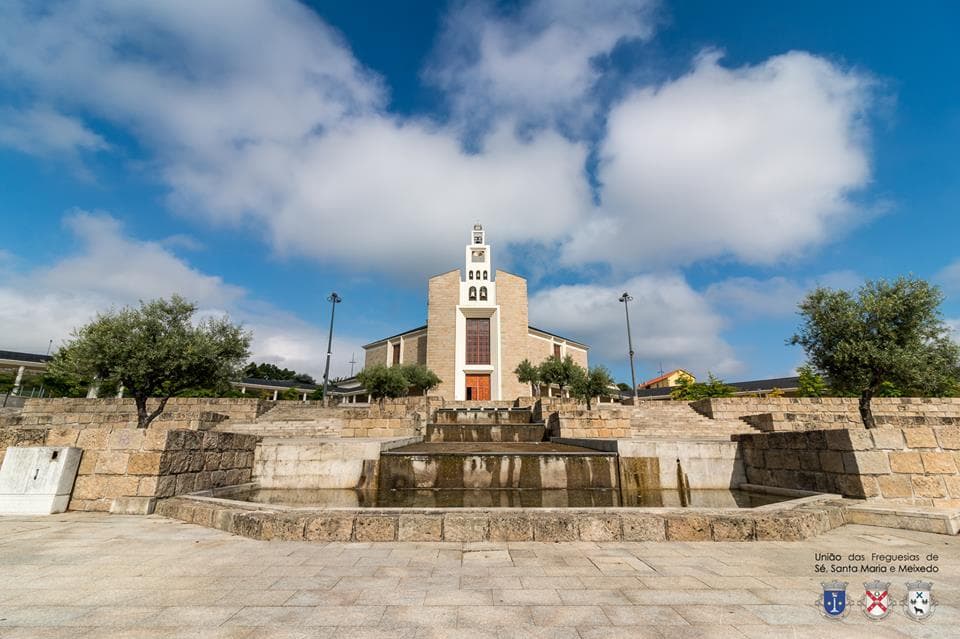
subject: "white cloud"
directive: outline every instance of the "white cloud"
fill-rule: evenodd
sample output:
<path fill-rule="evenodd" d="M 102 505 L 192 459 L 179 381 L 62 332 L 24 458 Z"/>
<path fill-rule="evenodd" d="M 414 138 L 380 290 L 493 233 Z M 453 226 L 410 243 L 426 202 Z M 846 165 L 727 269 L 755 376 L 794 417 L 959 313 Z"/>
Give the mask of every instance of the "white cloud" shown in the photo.
<path fill-rule="evenodd" d="M 933 278 L 944 290 L 948 294 L 952 294 L 960 292 L 960 258 L 949 264 L 937 273 Z"/>
<path fill-rule="evenodd" d="M 627 340 L 624 307 L 618 300 L 623 291 L 628 291 L 634 299 L 629 305 L 634 348 L 638 361 L 638 384 L 645 375 L 643 371 L 654 371 L 662 362 L 664 369 L 684 368 L 698 374 L 704 374 L 708 371 L 725 376 L 741 373 L 744 367 L 736 358 L 732 348 L 720 335 L 724 325 L 723 320 L 703 297 L 689 286 L 681 275 L 673 274 L 636 276 L 615 287 L 590 284 L 566 285 L 538 291 L 529 298 L 530 324 L 589 344 L 591 363 L 627 361 Z"/>
<path fill-rule="evenodd" d="M 82 243 L 84 250 L 81 254 L 64 258 L 49 268 L 40 269 L 33 274 L 34 282 L 46 289 L 84 291 L 124 304 L 171 295 L 178 293 L 207 307 L 223 308 L 232 304 L 245 294 L 241 288 L 224 283 L 220 277 L 205 275 L 194 269 L 157 243 L 134 240 L 123 235 L 119 222 L 109 215 L 77 211 L 65 218 L 65 225 Z"/>
<path fill-rule="evenodd" d="M 64 222 L 81 243 L 79 252 L 48 266 L 21 273 L 7 270 L 0 287 L 0 348 L 30 352 L 46 352 L 48 341 L 53 340 L 55 348 L 68 338 L 73 329 L 87 323 L 99 312 L 177 293 L 198 304 L 199 315 L 220 315 L 227 313 L 253 332 L 252 358 L 258 361 L 269 361 L 320 377 L 324 366 L 327 336 L 325 329 L 314 327 L 296 316 L 250 297 L 244 289 L 224 282 L 221 278 L 199 272 L 155 242 L 141 241 L 126 236 L 117 220 L 106 214 L 75 211 Z M 350 353 L 359 351 L 363 341 L 349 335 L 335 337 L 330 376 L 345 375 L 349 372 Z"/>
<path fill-rule="evenodd" d="M 945 323 L 950 332 L 951 336 L 954 341 L 960 342 L 960 318 L 946 318 Z"/>
<path fill-rule="evenodd" d="M 642 264 L 689 264 L 703 259 L 731 256 L 744 263 L 771 263 L 829 241 L 858 219 L 859 209 L 850 200 L 851 193 L 869 183 L 870 171 L 862 117 L 869 104 L 871 80 L 856 72 L 843 70 L 821 58 L 797 51 L 775 57 L 761 64 L 732 69 L 721 66 L 718 53 L 702 54 L 691 72 L 660 87 L 640 89 L 615 106 L 609 116 L 607 138 L 603 141 L 600 173 L 603 203 L 598 215 L 569 243 L 564 259 L 572 263 L 599 259 L 630 268 Z"/>
<path fill-rule="evenodd" d="M 491 230 L 491 239 L 501 246 L 510 241 L 559 239 L 577 220 L 590 201 L 590 194 L 581 172 L 587 149 L 546 131 L 532 141 L 522 141 L 504 128 L 488 137 L 480 153 L 466 155 L 451 134 L 417 123 L 401 123 L 377 117 L 360 119 L 295 146 L 263 145 L 228 152 L 204 167 L 177 165 L 168 175 L 187 208 L 199 206 L 231 220 L 253 215 L 268 230 L 274 246 L 282 252 L 306 255 L 360 269 L 422 276 L 445 269 L 460 259 L 471 223 L 480 220 Z"/>
<path fill-rule="evenodd" d="M 171 187 L 180 209 L 222 222 L 263 227 L 276 250 L 362 268 L 419 276 L 448 267 L 474 220 L 486 221 L 498 242 L 560 239 L 590 205 L 591 197 L 583 171 L 588 149 L 547 130 L 529 139 L 519 139 L 506 124 L 486 138 L 476 154 L 463 150 L 456 132 L 424 121 L 399 121 L 382 113 L 383 90 L 377 78 L 360 67 L 338 35 L 313 13 L 293 2 L 269 3 L 188 3 L 133 4 L 124 2 L 60 4 L 45 12 L 16 11 L 16 5 L 4 5 L 0 21 L 0 71 L 19 81 L 26 79 L 37 93 L 98 114 L 133 130 L 157 154 L 160 174 Z M 269 47 L 250 46 L 256 42 L 271 42 Z"/>
<path fill-rule="evenodd" d="M 837 271 L 824 274 L 815 278 L 808 278 L 801 281 L 779 276 L 763 280 L 749 277 L 741 277 L 731 278 L 714 283 L 707 287 L 704 293 L 705 298 L 713 305 L 739 317 L 750 319 L 761 317 L 786 317 L 796 313 L 798 304 L 807 292 L 819 285 L 830 288 L 851 289 L 862 283 L 862 278 L 853 271 Z"/>
<path fill-rule="evenodd" d="M 614 0 L 590 4 L 577 0 L 535 0 L 505 16 L 487 2 L 469 2 L 456 5 L 447 17 L 445 29 L 425 76 L 450 95 L 455 111 L 465 126 L 495 120 L 506 112 L 526 122 L 566 122 L 574 124 L 591 115 L 595 106 L 589 95 L 600 75 L 594 59 L 610 52 L 622 39 L 648 39 L 653 33 L 653 13 L 658 3 L 654 0 Z"/>
<path fill-rule="evenodd" d="M 10 82 L 26 82 L 33 90 L 136 128 L 138 134 L 168 150 L 185 144 L 194 153 L 260 141 L 295 141 L 319 127 L 330 126 L 347 115 L 378 108 L 384 96 L 378 78 L 360 67 L 338 34 L 297 2 L 233 2 L 229 0 L 142 2 L 122 0 L 79 0 L 40 7 L 30 3 L 10 2 L 0 3 L 0 69 Z"/>
<path fill-rule="evenodd" d="M 0 145 L 8 146 L 32 155 L 45 156 L 55 156 L 63 154 L 73 156 L 79 151 L 96 151 L 105 150 L 110 147 L 103 138 L 85 126 L 81 120 L 63 115 L 48 107 L 36 106 L 26 110 L 6 109 L 0 110 Z"/>
<path fill-rule="evenodd" d="M 191 219 L 258 229 L 276 251 L 363 271 L 418 278 L 456 264 L 468 225 L 483 220 L 496 244 L 519 243 L 559 253 L 566 266 L 601 261 L 635 272 L 647 264 L 674 266 L 727 255 L 745 262 L 772 262 L 828 241 L 860 215 L 848 194 L 868 181 L 869 169 L 859 116 L 868 105 L 868 79 L 808 54 L 791 53 L 752 67 L 725 69 L 714 56 L 703 56 L 690 73 L 661 87 L 639 90 L 614 107 L 602 146 L 600 209 L 595 206 L 585 167 L 592 143 L 573 141 L 547 126 L 516 135 L 531 119 L 557 124 L 594 108 L 590 93 L 599 73 L 594 63 L 624 38 L 650 37 L 652 2 L 575 3 L 538 0 L 506 17 L 478 5 L 460 6 L 448 33 L 467 28 L 466 55 L 432 72 L 466 112 L 490 107 L 487 132 L 465 150 L 463 120 L 447 125 L 386 114 L 386 91 L 380 78 L 359 64 L 340 35 L 306 7 L 292 1 L 248 2 L 172 0 L 152 3 L 81 0 L 38 7 L 28 3 L 0 2 L 0 82 L 78 125 L 62 143 L 96 145 L 91 121 L 101 121 L 132 135 L 147 152 L 146 170 L 171 188 L 172 203 Z"/>

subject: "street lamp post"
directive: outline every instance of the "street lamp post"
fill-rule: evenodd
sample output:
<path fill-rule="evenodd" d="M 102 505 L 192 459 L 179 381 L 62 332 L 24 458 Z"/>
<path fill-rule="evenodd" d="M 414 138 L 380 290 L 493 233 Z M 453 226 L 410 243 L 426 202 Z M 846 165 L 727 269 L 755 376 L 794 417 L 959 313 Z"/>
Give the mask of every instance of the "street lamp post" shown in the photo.
<path fill-rule="evenodd" d="M 628 341 L 632 386 L 632 394 L 636 402 L 637 390 L 634 366 L 634 350 L 632 342 L 631 326 L 630 326 L 628 302 L 634 299 L 625 290 L 619 299 L 619 301 L 624 303 L 625 307 Z"/>
<path fill-rule="evenodd" d="M 341 302 L 342 298 L 334 291 L 326 300 L 331 302 L 331 317 L 328 338 L 328 345 L 326 357 L 326 362 L 324 375 L 323 392 L 323 402 L 324 406 L 328 406 L 328 385 L 330 361 L 332 350 L 332 337 L 336 304 Z"/>

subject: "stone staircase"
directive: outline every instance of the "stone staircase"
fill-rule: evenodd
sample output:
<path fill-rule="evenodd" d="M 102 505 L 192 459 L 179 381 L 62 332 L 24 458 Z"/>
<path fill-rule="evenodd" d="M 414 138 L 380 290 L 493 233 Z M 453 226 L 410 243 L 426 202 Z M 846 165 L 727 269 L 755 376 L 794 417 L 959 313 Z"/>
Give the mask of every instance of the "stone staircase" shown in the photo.
<path fill-rule="evenodd" d="M 546 423 L 534 421 L 532 409 L 526 408 L 475 408 L 469 409 L 459 408 L 457 409 L 440 409 L 434 412 L 434 420 L 427 424 L 424 434 L 424 441 L 434 443 L 449 442 L 541 442 L 549 440 Z"/>
<path fill-rule="evenodd" d="M 264 437 L 299 438 L 316 438 L 339 437 L 342 429 L 342 420 L 331 418 L 323 420 L 318 420 L 259 421 L 252 423 L 225 423 L 216 426 L 213 430 L 226 432 L 258 435 Z"/>
<path fill-rule="evenodd" d="M 314 421 L 319 417 L 335 414 L 337 409 L 323 407 L 319 402 L 304 402 L 282 401 L 256 418 L 257 423 L 302 421 Z"/>
<path fill-rule="evenodd" d="M 729 441 L 732 435 L 762 432 L 739 419 L 711 419 L 698 413 L 687 402 L 663 401 L 645 401 L 632 408 L 631 423 L 631 437 L 637 439 L 692 440 L 715 439 Z"/>
<path fill-rule="evenodd" d="M 226 422 L 217 426 L 214 430 L 259 435 L 264 437 L 305 438 L 339 437 L 343 426 L 343 419 L 336 409 L 326 408 L 318 403 L 310 402 L 303 403 L 290 401 L 279 403 L 256 418 L 253 422 L 239 423 Z"/>

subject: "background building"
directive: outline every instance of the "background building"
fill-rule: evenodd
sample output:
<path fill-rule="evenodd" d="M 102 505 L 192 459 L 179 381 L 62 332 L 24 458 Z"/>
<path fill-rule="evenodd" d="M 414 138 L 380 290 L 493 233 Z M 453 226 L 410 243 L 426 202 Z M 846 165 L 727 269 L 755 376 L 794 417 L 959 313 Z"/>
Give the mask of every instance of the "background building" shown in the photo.
<path fill-rule="evenodd" d="M 686 378 L 691 382 L 695 382 L 696 378 L 690 373 L 682 369 L 676 369 L 666 373 L 662 374 L 638 385 L 638 389 L 670 388 L 679 385 L 681 379 Z"/>

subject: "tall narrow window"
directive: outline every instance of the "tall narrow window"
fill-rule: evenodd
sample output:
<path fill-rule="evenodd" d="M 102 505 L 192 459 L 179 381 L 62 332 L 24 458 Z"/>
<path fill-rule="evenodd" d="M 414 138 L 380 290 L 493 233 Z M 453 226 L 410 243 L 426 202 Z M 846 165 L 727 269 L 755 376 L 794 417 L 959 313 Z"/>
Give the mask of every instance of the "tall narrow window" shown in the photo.
<path fill-rule="evenodd" d="M 554 344 L 554 357 L 558 359 L 560 359 L 561 355 L 561 346 L 558 344 Z"/>
<path fill-rule="evenodd" d="M 471 365 L 486 365 L 490 364 L 490 322 L 489 318 L 467 318 L 466 323 L 466 364 Z"/>
<path fill-rule="evenodd" d="M 484 270 L 483 273 L 483 280 L 487 280 L 488 278 L 488 271 Z"/>
<path fill-rule="evenodd" d="M 392 348 L 393 348 L 392 357 L 392 363 L 397 366 L 400 362 L 400 344 L 394 344 Z"/>
<path fill-rule="evenodd" d="M 480 287 L 479 295 L 479 299 L 482 301 L 486 301 L 488 299 L 487 296 L 487 289 L 484 285 L 483 287 Z"/>
<path fill-rule="evenodd" d="M 472 271 L 469 271 L 469 279 L 472 280 L 474 279 L 474 271 L 470 270 Z"/>
<path fill-rule="evenodd" d="M 476 272 L 476 279 L 479 280 L 481 275 L 481 273 L 478 269 Z"/>
<path fill-rule="evenodd" d="M 471 301 L 476 301 L 477 299 L 477 291 L 476 287 L 472 286 L 469 288 L 468 299 Z"/>

